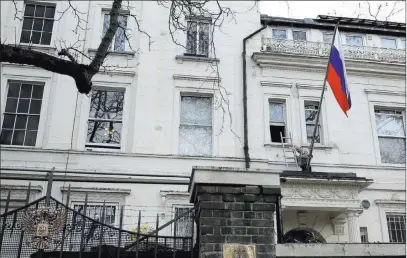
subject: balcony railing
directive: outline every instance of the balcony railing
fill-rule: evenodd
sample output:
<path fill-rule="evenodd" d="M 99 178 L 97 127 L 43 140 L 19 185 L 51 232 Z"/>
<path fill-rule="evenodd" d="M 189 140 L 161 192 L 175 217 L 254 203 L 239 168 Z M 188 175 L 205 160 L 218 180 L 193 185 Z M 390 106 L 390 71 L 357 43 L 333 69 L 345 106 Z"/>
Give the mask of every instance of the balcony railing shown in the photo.
<path fill-rule="evenodd" d="M 327 57 L 329 54 L 331 44 L 319 42 L 297 41 L 262 37 L 262 52 L 270 52 L 294 54 L 299 54 L 303 55 Z M 346 59 L 366 60 L 393 63 L 406 63 L 406 53 L 404 49 L 391 49 L 372 47 L 343 45 L 343 51 Z"/>

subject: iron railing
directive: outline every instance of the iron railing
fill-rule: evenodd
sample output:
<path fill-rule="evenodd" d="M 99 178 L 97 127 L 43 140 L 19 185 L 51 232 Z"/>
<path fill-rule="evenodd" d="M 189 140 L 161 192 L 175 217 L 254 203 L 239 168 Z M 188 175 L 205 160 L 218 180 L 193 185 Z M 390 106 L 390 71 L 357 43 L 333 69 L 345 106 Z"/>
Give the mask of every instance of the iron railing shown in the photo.
<path fill-rule="evenodd" d="M 326 57 L 329 55 L 330 48 L 330 44 L 321 42 L 299 41 L 271 38 L 262 37 L 262 47 L 261 51 L 292 54 L 297 54 Z M 342 45 L 345 58 L 350 59 L 359 60 L 376 61 L 392 63 L 406 63 L 406 54 L 405 49 L 391 49 L 374 47 Z"/>
<path fill-rule="evenodd" d="M 65 205 L 49 195 L 40 198 L 33 202 L 29 203 L 30 185 L 27 192 L 26 205 L 10 211 L 8 206 L 12 201 L 10 191 L 5 202 L 5 212 L 0 217 L 0 258 L 18 258 L 39 257 L 43 258 L 68 257 L 104 257 L 108 258 L 131 257 L 141 258 L 148 257 L 185 257 L 192 258 L 197 251 L 194 247 L 194 231 L 195 223 L 190 223 L 192 234 L 188 236 L 176 236 L 176 229 L 177 221 L 186 219 L 195 221 L 195 208 L 189 209 L 160 227 L 160 217 L 157 213 L 155 227 L 148 232 L 141 232 L 142 219 L 141 210 L 138 215 L 137 227 L 134 232 L 123 229 L 124 205 L 119 208 L 119 227 L 103 223 L 107 221 L 107 206 L 103 201 L 100 216 L 93 218 L 86 216 L 88 208 L 93 206 L 89 205 L 87 195 L 83 204 L 79 209 L 74 209 L 69 206 L 70 189 L 68 189 Z M 164 229 L 173 226 L 173 235 L 162 235 L 161 233 Z"/>

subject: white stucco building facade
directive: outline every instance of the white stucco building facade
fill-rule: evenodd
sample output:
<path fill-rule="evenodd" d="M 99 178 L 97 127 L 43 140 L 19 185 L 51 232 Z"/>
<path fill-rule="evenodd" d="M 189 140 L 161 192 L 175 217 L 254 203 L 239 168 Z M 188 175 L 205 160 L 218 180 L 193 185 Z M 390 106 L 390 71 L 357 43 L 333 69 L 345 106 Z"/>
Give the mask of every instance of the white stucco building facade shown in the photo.
<path fill-rule="evenodd" d="M 297 20 L 260 16 L 250 2 L 223 2 L 238 11 L 236 22 L 225 20 L 221 31 L 215 29 L 214 38 L 216 56 L 199 48 L 185 56 L 186 49 L 173 43 L 168 30 L 168 10 L 153 2 L 131 2 L 131 12 L 138 15 L 141 27 L 148 32 L 154 42 L 149 46 L 148 36 L 138 32 L 134 19 L 127 15 L 127 28 L 133 30 L 132 38 L 119 47 L 114 46 L 107 59 L 108 64 L 121 66 L 113 74 L 102 71 L 93 78 L 94 92 L 111 96 L 109 115 L 97 117 L 98 94 L 87 96 L 78 93 L 73 79 L 38 68 L 7 63 L 1 63 L 1 196 L 11 188 L 13 199 L 24 199 L 27 184 L 31 182 L 34 199 L 44 195 L 46 190 L 45 173 L 54 168 L 55 179 L 52 195 L 62 200 L 71 183 L 71 206 L 80 205 L 87 191 L 90 204 L 99 205 L 102 197 L 112 207 L 111 224 L 116 225 L 119 208 L 124 204 L 126 229 L 134 229 L 139 209 L 143 211 L 143 223 L 152 224 L 158 212 L 162 224 L 172 219 L 176 209 L 189 206 L 188 182 L 193 166 L 245 168 L 244 139 L 242 59 L 243 39 L 263 26 L 267 27 L 247 41 L 247 106 L 248 140 L 251 169 L 298 170 L 292 161 L 286 166 L 282 145 L 273 135 L 280 131 L 287 135 L 291 134 L 294 145 L 308 147 L 307 130 L 312 129 L 312 120 L 305 121 L 319 99 L 325 74 L 330 37 L 336 20 L 329 17 L 320 17 L 314 20 Z M 321 109 L 321 136 L 314 149 L 313 172 L 327 173 L 320 178 L 283 173 L 281 179 L 284 233 L 296 228 L 305 228 L 319 233 L 326 243 L 385 242 L 405 242 L 405 24 L 385 23 L 371 25 L 368 21 L 341 21 L 340 30 L 344 46 L 352 106 L 347 118 L 342 112 L 328 86 Z M 85 41 L 80 46 L 83 52 L 93 55 L 103 34 L 104 15 L 111 7 L 111 2 L 85 1 L 74 3 L 84 15 L 88 30 L 75 34 L 75 16 L 68 11 L 62 19 L 56 19 L 68 6 L 68 2 L 42 1 L 27 3 L 17 1 L 21 21 L 14 18 L 14 3 L 1 1 L 1 39 L 8 44 L 28 45 L 26 37 L 39 44 L 32 44 L 32 49 L 56 55 L 58 51 L 53 42 L 60 38 L 74 42 L 79 38 Z M 349 173 L 344 176 L 327 179 L 328 173 Z M 186 36 L 180 32 L 178 40 L 186 44 Z M 360 206 L 363 199 L 371 204 L 367 209 Z M 93 132 L 96 122 L 107 123 Z M 199 29 L 205 27 L 206 22 L 196 21 Z M 212 69 L 218 65 L 220 79 Z M 223 96 L 228 96 L 221 106 L 217 105 Z M 222 89 L 213 86 L 219 78 Z M 32 15 L 26 8 L 34 8 Z"/>

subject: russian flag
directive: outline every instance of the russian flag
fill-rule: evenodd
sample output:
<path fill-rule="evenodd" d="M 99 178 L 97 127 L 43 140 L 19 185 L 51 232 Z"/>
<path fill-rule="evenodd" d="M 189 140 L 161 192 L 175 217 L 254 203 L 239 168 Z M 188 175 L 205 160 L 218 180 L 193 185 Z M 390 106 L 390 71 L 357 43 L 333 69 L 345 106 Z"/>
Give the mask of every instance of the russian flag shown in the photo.
<path fill-rule="evenodd" d="M 337 29 L 334 36 L 334 43 L 332 47 L 327 73 L 327 80 L 336 99 L 339 105 L 347 117 L 347 112 L 351 107 L 351 99 L 347 81 L 344 57 L 341 45 L 341 40 L 338 29 Z"/>

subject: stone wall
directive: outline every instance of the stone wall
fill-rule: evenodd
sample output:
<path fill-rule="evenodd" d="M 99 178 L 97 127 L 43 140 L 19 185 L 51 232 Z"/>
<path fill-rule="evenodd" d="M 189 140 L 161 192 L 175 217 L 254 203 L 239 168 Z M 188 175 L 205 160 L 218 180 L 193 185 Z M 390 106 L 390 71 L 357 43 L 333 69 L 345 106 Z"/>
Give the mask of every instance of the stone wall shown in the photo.
<path fill-rule="evenodd" d="M 274 232 L 274 214 L 276 205 L 277 197 L 280 193 L 280 189 L 258 186 L 201 186 L 196 187 L 195 193 L 193 193 L 194 202 L 199 206 L 200 210 L 197 223 L 198 227 L 198 234 L 200 249 L 200 257 L 223 257 L 223 243 L 237 244 L 255 245 L 256 257 L 275 257 Z"/>

